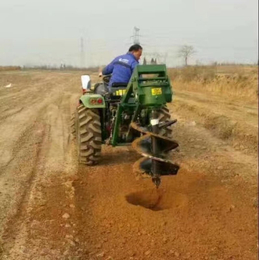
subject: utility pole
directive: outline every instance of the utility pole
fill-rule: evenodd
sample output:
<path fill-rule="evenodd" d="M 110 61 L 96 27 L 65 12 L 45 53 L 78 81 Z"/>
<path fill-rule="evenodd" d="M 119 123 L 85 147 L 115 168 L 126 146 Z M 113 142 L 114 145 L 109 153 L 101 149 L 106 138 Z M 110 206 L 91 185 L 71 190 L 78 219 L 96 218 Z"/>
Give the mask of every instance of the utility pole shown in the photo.
<path fill-rule="evenodd" d="M 83 37 L 81 37 L 80 44 L 80 64 L 81 68 L 85 68 L 85 54 L 84 45 L 84 41 Z"/>
<path fill-rule="evenodd" d="M 140 37 L 139 33 L 140 29 L 136 27 L 134 27 L 133 34 L 132 39 L 133 37 L 133 44 L 140 44 Z"/>

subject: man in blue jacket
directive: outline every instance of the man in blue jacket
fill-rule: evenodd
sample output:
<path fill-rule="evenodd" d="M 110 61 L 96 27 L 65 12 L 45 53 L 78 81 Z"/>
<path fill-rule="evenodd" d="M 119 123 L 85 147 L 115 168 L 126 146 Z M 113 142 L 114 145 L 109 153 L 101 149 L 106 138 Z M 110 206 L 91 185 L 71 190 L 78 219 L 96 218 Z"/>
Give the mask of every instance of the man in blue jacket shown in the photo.
<path fill-rule="evenodd" d="M 128 53 L 117 57 L 108 65 L 103 69 L 102 74 L 105 75 L 112 74 L 112 76 L 109 83 L 109 90 L 113 83 L 128 83 L 130 79 L 135 67 L 139 64 L 139 60 L 142 54 L 142 49 L 143 49 L 139 44 L 135 44 L 130 47 Z"/>

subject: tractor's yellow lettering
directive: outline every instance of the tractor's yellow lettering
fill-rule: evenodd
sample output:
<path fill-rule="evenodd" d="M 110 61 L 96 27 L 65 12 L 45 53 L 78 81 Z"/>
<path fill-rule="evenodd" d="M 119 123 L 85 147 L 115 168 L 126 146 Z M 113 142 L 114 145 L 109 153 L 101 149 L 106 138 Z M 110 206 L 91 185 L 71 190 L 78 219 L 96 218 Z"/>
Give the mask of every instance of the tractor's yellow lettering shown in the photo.
<path fill-rule="evenodd" d="M 126 90 L 117 90 L 115 93 L 116 96 L 121 96 L 125 94 L 126 94 Z"/>
<path fill-rule="evenodd" d="M 162 89 L 160 88 L 152 88 L 151 91 L 152 95 L 162 95 Z"/>

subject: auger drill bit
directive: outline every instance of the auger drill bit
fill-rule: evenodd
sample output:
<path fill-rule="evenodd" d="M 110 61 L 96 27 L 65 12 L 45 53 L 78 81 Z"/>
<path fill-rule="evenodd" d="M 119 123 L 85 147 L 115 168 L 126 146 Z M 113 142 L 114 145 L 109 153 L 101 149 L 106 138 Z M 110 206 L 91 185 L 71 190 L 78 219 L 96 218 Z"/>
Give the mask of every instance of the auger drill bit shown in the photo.
<path fill-rule="evenodd" d="M 151 171 L 152 177 L 152 181 L 156 186 L 158 188 L 161 182 L 161 181 L 159 173 L 159 166 L 157 161 L 153 159 L 151 161 L 152 166 Z M 152 133 L 157 134 L 159 133 L 159 118 L 158 120 L 159 115 L 157 111 L 155 110 L 153 110 L 151 115 L 152 117 L 151 121 L 152 129 Z M 160 151 L 158 143 L 158 139 L 154 136 L 151 136 L 151 143 L 153 155 L 157 157 L 159 156 Z"/>
<path fill-rule="evenodd" d="M 137 131 L 143 134 L 143 136 L 139 137 L 132 143 L 132 147 L 140 154 L 145 157 L 137 161 L 134 165 L 134 169 L 138 171 L 144 177 L 146 174 L 151 177 L 153 182 L 156 186 L 158 188 L 161 182 L 160 176 L 169 175 L 176 175 L 179 169 L 179 166 L 166 157 L 168 152 L 178 147 L 178 143 L 170 139 L 159 134 L 160 125 L 159 124 L 158 115 L 157 111 L 153 111 L 152 114 L 151 124 L 152 126 L 152 132 L 148 131 L 135 123 L 131 123 L 131 127 Z M 176 122 L 176 120 L 167 122 L 168 125 L 172 124 Z"/>

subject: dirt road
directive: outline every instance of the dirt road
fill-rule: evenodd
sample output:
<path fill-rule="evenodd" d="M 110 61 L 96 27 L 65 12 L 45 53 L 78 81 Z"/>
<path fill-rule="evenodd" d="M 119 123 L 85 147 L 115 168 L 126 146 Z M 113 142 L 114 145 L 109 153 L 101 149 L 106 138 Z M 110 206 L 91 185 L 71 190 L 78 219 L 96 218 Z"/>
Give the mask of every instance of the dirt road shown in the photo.
<path fill-rule="evenodd" d="M 136 181 L 131 165 L 140 157 L 128 147 L 115 148 L 103 146 L 103 157 L 100 165 L 93 167 L 78 166 L 75 145 L 70 135 L 70 116 L 80 94 L 80 72 L 20 72 L 1 72 L 0 78 L 0 259 L 16 260 L 41 259 L 133 259 L 152 259 L 156 260 L 177 259 L 207 259 L 211 260 L 226 259 L 257 259 L 257 119 L 257 108 L 255 104 L 239 103 L 202 94 L 176 90 L 175 101 L 170 107 L 173 117 L 179 118 L 174 130 L 174 138 L 180 143 L 180 150 L 171 156 L 182 165 L 178 176 L 163 178 L 161 187 L 156 191 L 150 180 Z M 10 82 L 13 87 L 5 88 Z"/>

